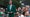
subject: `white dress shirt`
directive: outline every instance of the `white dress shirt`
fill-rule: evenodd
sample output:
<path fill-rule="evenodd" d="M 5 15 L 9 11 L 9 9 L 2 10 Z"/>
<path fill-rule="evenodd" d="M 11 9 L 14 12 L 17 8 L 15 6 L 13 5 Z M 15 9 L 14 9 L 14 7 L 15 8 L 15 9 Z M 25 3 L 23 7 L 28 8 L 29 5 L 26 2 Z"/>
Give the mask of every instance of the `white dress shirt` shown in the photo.
<path fill-rule="evenodd" d="M 10 5 L 10 11 L 11 11 L 12 5 Z M 9 12 L 8 11 L 8 13 L 9 13 Z M 13 12 L 11 12 L 11 13 L 12 13 Z"/>
<path fill-rule="evenodd" d="M 12 7 L 12 6 L 11 4 L 10 7 L 10 11 Z"/>

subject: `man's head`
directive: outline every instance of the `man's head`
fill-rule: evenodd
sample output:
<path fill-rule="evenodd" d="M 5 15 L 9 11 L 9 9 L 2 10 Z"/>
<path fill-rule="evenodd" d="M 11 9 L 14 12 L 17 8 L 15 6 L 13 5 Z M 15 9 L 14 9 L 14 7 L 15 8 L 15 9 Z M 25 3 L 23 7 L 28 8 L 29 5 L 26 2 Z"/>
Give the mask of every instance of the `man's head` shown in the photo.
<path fill-rule="evenodd" d="M 29 5 L 26 5 L 26 8 L 29 8 Z"/>
<path fill-rule="evenodd" d="M 10 0 L 9 2 L 10 6 L 12 4 L 12 0 Z"/>

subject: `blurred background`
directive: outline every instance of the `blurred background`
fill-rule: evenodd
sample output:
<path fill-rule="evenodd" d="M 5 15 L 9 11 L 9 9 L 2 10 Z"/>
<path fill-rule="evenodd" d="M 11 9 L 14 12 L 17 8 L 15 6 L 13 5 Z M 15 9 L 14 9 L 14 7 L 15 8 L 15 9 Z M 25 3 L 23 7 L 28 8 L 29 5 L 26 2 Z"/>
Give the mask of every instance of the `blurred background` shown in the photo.
<path fill-rule="evenodd" d="M 12 0 L 12 4 L 16 6 L 16 13 L 14 15 L 16 16 L 21 15 L 21 17 L 25 17 L 23 16 L 28 17 L 30 17 L 30 0 Z M 9 0 L 0 0 L 0 17 L 2 17 L 3 14 L 3 17 L 6 16 L 7 17 L 9 15 L 5 16 L 7 15 L 5 13 L 3 13 L 7 11 L 7 5 L 9 4 Z M 27 10 L 26 11 L 26 9 L 27 9 Z M 27 12 L 28 12 L 28 13 L 27 14 Z"/>

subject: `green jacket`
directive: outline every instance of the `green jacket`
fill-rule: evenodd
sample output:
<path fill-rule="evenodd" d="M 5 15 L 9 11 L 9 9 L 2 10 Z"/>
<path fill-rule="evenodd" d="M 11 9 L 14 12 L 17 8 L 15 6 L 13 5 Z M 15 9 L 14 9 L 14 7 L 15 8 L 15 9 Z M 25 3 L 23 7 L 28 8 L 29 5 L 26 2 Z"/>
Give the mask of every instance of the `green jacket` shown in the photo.
<path fill-rule="evenodd" d="M 10 12 L 12 11 L 12 12 L 16 12 L 16 6 L 14 5 L 12 5 L 11 11 L 10 10 L 10 5 L 7 6 L 7 11 Z"/>

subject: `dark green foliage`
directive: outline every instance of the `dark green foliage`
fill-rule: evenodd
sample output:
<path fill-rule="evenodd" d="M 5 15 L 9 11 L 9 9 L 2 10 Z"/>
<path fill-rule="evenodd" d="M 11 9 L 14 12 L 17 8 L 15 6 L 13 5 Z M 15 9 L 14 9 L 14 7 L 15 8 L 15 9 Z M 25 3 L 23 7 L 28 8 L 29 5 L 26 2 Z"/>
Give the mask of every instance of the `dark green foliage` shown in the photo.
<path fill-rule="evenodd" d="M 25 0 L 28 2 L 30 2 L 30 0 Z"/>
<path fill-rule="evenodd" d="M 4 0 L 0 0 L 0 4 L 3 5 L 4 5 Z"/>
<path fill-rule="evenodd" d="M 22 5 L 20 3 L 19 4 L 20 0 L 13 0 L 13 4 L 15 4 L 17 8 Z"/>

